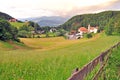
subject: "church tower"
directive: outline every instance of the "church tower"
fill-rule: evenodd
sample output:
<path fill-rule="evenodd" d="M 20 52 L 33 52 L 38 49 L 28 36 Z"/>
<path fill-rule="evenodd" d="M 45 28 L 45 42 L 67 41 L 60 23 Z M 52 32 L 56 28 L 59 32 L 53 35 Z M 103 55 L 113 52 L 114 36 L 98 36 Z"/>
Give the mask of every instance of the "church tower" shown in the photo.
<path fill-rule="evenodd" d="M 88 26 L 88 32 L 90 32 L 90 23 Z"/>

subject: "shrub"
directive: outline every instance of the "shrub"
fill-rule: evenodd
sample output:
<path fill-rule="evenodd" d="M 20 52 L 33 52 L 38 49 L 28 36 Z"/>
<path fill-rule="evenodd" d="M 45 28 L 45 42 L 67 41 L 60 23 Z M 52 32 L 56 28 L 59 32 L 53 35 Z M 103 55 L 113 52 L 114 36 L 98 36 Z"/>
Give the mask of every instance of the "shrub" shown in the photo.
<path fill-rule="evenodd" d="M 92 34 L 90 33 L 89 33 L 85 36 L 88 38 L 92 38 Z"/>
<path fill-rule="evenodd" d="M 39 35 L 35 38 L 41 38 Z"/>
<path fill-rule="evenodd" d="M 1 19 L 0 20 L 0 40 L 4 41 L 9 40 L 16 40 L 17 39 L 17 35 L 18 31 L 17 28 L 14 27 L 10 25 L 10 23 L 5 20 Z"/>

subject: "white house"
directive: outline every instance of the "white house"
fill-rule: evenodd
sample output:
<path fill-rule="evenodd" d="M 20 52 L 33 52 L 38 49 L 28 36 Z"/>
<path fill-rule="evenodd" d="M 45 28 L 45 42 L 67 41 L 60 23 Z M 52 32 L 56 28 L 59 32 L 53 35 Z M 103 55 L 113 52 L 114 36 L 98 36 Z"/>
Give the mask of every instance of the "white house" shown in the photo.
<path fill-rule="evenodd" d="M 51 28 L 50 31 L 51 32 L 55 32 L 58 31 L 54 28 Z"/>

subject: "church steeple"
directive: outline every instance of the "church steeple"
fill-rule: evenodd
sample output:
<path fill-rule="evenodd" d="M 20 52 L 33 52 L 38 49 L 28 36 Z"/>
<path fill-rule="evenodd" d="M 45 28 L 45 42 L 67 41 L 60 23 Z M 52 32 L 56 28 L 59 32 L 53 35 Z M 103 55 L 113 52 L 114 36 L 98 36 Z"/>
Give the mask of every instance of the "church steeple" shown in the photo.
<path fill-rule="evenodd" d="M 88 32 L 90 32 L 90 23 L 88 26 Z"/>

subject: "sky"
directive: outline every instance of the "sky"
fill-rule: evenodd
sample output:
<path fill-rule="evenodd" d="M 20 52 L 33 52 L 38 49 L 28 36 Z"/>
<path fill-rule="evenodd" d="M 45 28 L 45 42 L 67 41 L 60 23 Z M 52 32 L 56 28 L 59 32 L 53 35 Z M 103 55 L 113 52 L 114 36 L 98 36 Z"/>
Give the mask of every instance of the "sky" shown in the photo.
<path fill-rule="evenodd" d="M 18 19 L 19 18 L 26 18 L 33 17 L 50 16 L 58 16 L 67 17 L 71 16 L 69 17 L 76 15 L 90 13 L 96 13 L 107 10 L 120 10 L 120 0 L 0 0 L 0 12 L 3 12 L 8 14 Z"/>

